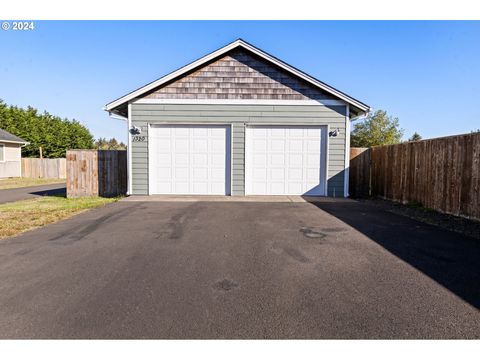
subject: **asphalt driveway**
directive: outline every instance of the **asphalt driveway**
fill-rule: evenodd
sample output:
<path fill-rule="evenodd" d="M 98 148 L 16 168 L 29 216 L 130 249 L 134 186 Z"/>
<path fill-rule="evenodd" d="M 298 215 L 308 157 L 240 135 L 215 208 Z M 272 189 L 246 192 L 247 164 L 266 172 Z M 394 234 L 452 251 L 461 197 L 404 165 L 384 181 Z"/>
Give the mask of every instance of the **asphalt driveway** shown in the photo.
<path fill-rule="evenodd" d="M 119 202 L 11 239 L 0 241 L 0 338 L 476 338 L 480 337 L 480 242 L 356 202 L 324 201 L 316 204 L 284 202 Z"/>
<path fill-rule="evenodd" d="M 57 194 L 65 194 L 66 188 L 65 184 L 59 183 L 50 184 L 28 187 L 24 187 L 0 190 L 0 204 L 4 203 L 11 202 L 33 198 L 41 196 L 49 196 Z"/>

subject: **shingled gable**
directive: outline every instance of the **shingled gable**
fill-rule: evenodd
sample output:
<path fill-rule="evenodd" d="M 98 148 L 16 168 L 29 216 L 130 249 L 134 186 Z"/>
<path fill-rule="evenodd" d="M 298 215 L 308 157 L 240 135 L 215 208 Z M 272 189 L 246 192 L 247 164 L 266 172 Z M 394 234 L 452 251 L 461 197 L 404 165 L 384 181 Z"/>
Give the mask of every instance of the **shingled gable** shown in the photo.
<path fill-rule="evenodd" d="M 162 99 L 166 101 L 170 99 L 183 100 L 238 100 L 312 100 L 321 102 L 327 100 L 340 100 L 350 105 L 352 116 L 370 111 L 369 106 L 310 76 L 251 45 L 240 39 L 226 46 L 191 63 L 106 105 L 105 110 L 118 115 L 127 116 L 127 105 L 129 101 L 141 99 Z"/>

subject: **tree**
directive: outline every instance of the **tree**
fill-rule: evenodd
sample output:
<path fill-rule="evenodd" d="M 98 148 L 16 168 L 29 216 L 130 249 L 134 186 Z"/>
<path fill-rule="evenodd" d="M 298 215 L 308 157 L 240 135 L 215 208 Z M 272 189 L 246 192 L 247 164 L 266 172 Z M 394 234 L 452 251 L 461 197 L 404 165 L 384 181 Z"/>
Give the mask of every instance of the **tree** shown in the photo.
<path fill-rule="evenodd" d="M 370 147 L 380 145 L 384 145 L 395 144 L 401 142 L 404 130 L 399 127 L 399 120 L 388 115 L 386 111 L 382 110 L 376 110 L 373 114 L 369 114 L 366 119 L 362 122 L 355 124 L 353 131 L 351 133 L 351 147 Z"/>
<path fill-rule="evenodd" d="M 97 149 L 104 150 L 126 150 L 126 145 L 122 142 L 118 143 L 118 141 L 114 138 L 110 138 L 112 139 L 108 140 L 105 138 L 100 138 L 95 142 L 95 146 Z"/>
<path fill-rule="evenodd" d="M 422 139 L 422 136 L 416 132 L 407 140 L 410 141 L 418 141 Z"/>
<path fill-rule="evenodd" d="M 26 109 L 6 104 L 0 99 L 0 128 L 20 137 L 29 142 L 29 145 L 22 147 L 22 156 L 27 157 L 39 157 L 39 148 L 42 147 L 43 157 L 50 158 L 64 157 L 68 149 L 93 149 L 93 136 L 86 127 L 76 120 L 62 119 L 47 112 L 40 114 L 37 109 L 30 107 Z"/>

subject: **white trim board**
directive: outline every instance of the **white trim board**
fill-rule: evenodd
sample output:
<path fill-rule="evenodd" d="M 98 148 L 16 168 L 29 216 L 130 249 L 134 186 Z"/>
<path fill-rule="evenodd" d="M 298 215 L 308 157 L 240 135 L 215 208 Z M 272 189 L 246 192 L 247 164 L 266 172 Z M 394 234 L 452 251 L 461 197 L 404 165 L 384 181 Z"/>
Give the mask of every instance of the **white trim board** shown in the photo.
<path fill-rule="evenodd" d="M 272 100 L 250 99 L 145 99 L 140 98 L 132 101 L 132 104 L 181 104 L 204 105 L 216 105 L 220 104 L 229 105 L 297 105 L 302 106 L 302 105 L 325 106 L 343 106 L 348 105 L 343 100 L 332 100 L 328 99 L 322 100 Z"/>
<path fill-rule="evenodd" d="M 235 41 L 191 63 L 161 78 L 133 91 L 126 95 L 105 105 L 105 110 L 110 112 L 117 107 L 138 97 L 145 93 L 170 81 L 224 54 L 233 49 L 240 47 L 245 49 L 289 72 L 298 77 L 352 105 L 364 112 L 368 112 L 370 107 L 330 86 L 289 65 L 240 39 Z"/>
<path fill-rule="evenodd" d="M 5 143 L 18 144 L 22 144 L 20 145 L 25 146 L 31 143 L 27 142 L 16 141 L 8 140 L 0 140 L 0 143 Z"/>
<path fill-rule="evenodd" d="M 350 114 L 350 108 L 347 104 L 346 110 L 345 133 L 345 157 L 344 162 L 345 160 L 344 167 L 344 197 L 349 197 L 349 185 L 350 151 L 350 121 L 351 123 Z"/>
<path fill-rule="evenodd" d="M 127 157 L 127 170 L 128 174 L 127 179 L 127 195 L 132 195 L 132 188 L 133 190 L 132 181 L 132 143 L 131 132 L 130 134 L 132 116 L 131 103 L 129 103 L 128 106 L 127 128 L 127 134 L 128 138 L 127 143 L 128 148 Z"/>

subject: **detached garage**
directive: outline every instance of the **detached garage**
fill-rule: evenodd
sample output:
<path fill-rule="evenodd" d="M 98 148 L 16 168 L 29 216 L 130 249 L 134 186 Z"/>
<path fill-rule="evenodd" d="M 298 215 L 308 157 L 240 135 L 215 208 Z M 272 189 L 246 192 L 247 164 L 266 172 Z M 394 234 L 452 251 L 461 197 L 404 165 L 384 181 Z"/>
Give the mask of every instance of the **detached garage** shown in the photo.
<path fill-rule="evenodd" d="M 167 194 L 226 195 L 277 195 L 348 196 L 349 132 L 351 119 L 368 113 L 369 106 L 306 74 L 242 40 L 238 40 L 190 64 L 106 105 L 105 109 L 111 114 L 125 118 L 128 122 L 129 136 L 128 143 L 129 195 Z"/>

